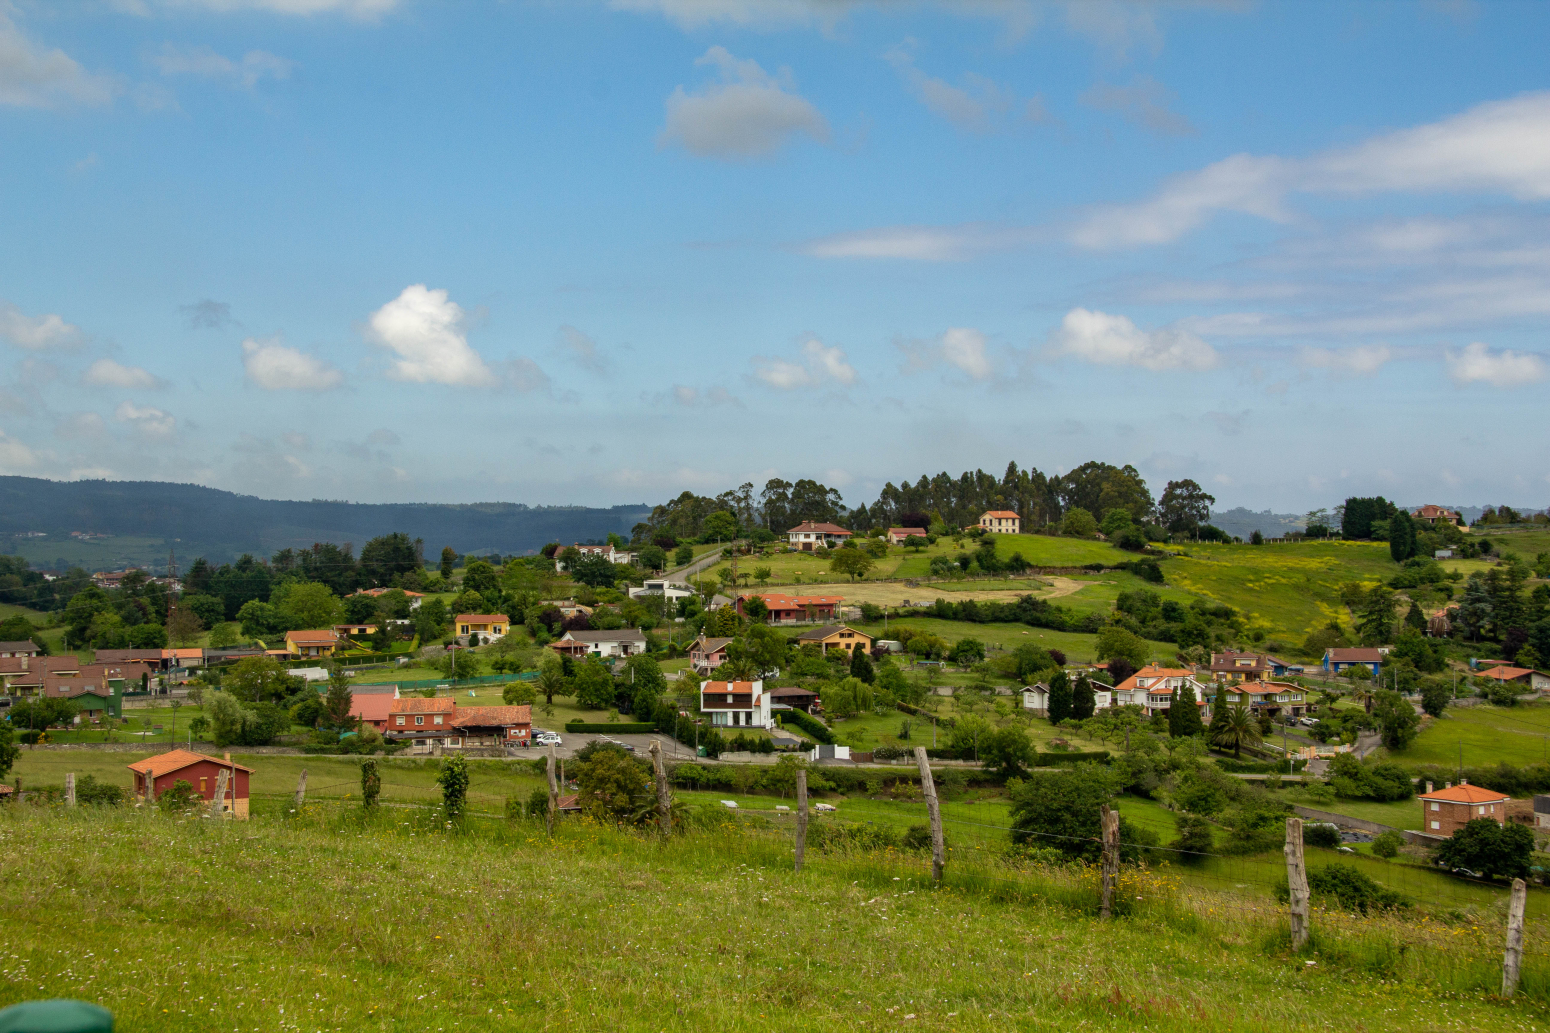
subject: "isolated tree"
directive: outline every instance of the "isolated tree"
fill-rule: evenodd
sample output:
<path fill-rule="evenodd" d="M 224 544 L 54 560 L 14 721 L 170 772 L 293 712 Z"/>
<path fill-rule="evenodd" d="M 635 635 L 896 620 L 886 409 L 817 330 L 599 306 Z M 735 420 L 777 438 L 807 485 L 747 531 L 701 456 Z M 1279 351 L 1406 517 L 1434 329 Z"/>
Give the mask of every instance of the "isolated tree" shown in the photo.
<path fill-rule="evenodd" d="M 872 567 L 874 563 L 873 559 L 860 549 L 842 549 L 833 551 L 831 562 L 831 570 L 836 573 L 848 574 L 854 581 L 865 576 Z"/>
<path fill-rule="evenodd" d="M 447 817 L 455 818 L 461 815 L 465 805 L 469 778 L 466 760 L 462 753 L 456 751 L 451 757 L 443 760 L 436 779 L 443 791 L 443 808 Z"/>
<path fill-rule="evenodd" d="M 1093 716 L 1096 708 L 1096 693 L 1087 674 L 1079 675 L 1072 689 L 1072 702 L 1071 715 L 1073 719 L 1084 720 Z"/>
<path fill-rule="evenodd" d="M 329 673 L 328 688 L 323 700 L 323 710 L 322 719 L 328 729 L 347 729 L 354 723 L 351 714 L 353 706 L 353 696 L 349 679 L 342 668 L 336 665 Z"/>
<path fill-rule="evenodd" d="M 1383 746 L 1392 751 L 1403 751 L 1415 740 L 1420 720 L 1412 705 L 1398 693 L 1390 690 L 1378 690 L 1372 712 L 1382 735 Z"/>
<path fill-rule="evenodd" d="M 1091 512 L 1081 507 L 1073 507 L 1066 512 L 1062 521 L 1062 533 L 1069 536 L 1090 537 L 1097 531 L 1097 523 Z"/>
<path fill-rule="evenodd" d="M 735 540 L 738 534 L 738 522 L 736 516 L 729 511 L 721 511 L 712 514 L 706 518 L 702 527 L 702 538 L 718 542 Z"/>
<path fill-rule="evenodd" d="M 657 571 L 663 569 L 666 564 L 666 552 L 660 545 L 650 544 L 640 550 L 640 564 L 648 570 Z"/>
<path fill-rule="evenodd" d="M 1074 694 L 1067 674 L 1061 669 L 1049 681 L 1047 716 L 1051 723 L 1058 726 L 1061 722 L 1072 716 Z"/>
<path fill-rule="evenodd" d="M 1525 878 L 1529 875 L 1534 844 L 1533 834 L 1528 827 L 1512 822 L 1501 824 L 1490 818 L 1477 818 L 1468 822 L 1437 848 L 1434 856 L 1437 863 L 1450 868 L 1458 867 L 1502 878 Z"/>
<path fill-rule="evenodd" d="M 192 611 L 182 607 L 176 607 L 169 613 L 166 630 L 168 639 L 178 646 L 187 646 L 196 640 L 203 628 L 201 621 Z"/>
<path fill-rule="evenodd" d="M 442 578 L 448 580 L 452 578 L 458 556 L 457 552 L 451 546 L 445 546 L 441 552 L 440 559 L 440 574 Z"/>
<path fill-rule="evenodd" d="M 1425 678 L 1421 685 L 1421 703 L 1425 713 L 1435 718 L 1441 716 L 1453 697 L 1452 686 L 1443 678 Z"/>
<path fill-rule="evenodd" d="M 984 765 L 1003 779 L 1026 776 L 1028 769 L 1036 763 L 1037 753 L 1027 733 L 1020 726 L 1012 725 L 995 731 L 981 738 L 978 745 L 978 754 Z"/>
<path fill-rule="evenodd" d="M 755 567 L 753 574 L 754 579 L 762 586 L 773 576 L 772 568 L 766 566 Z"/>
<path fill-rule="evenodd" d="M 1386 586 L 1378 585 L 1368 591 L 1362 605 L 1358 627 L 1363 640 L 1373 644 L 1388 642 L 1392 637 L 1396 622 L 1395 615 L 1395 592 Z"/>
<path fill-rule="evenodd" d="M 1258 722 L 1249 707 L 1241 702 L 1226 709 L 1221 729 L 1212 737 L 1212 744 L 1222 748 L 1232 748 L 1235 758 L 1241 758 L 1241 751 L 1244 746 L 1255 747 L 1261 744 L 1263 739 Z"/>
<path fill-rule="evenodd" d="M 1215 501 L 1214 497 L 1204 491 L 1198 483 L 1193 480 L 1186 479 L 1168 482 L 1158 504 L 1158 517 L 1163 526 L 1172 533 L 1198 535 L 1199 528 L 1209 520 L 1211 506 Z"/>

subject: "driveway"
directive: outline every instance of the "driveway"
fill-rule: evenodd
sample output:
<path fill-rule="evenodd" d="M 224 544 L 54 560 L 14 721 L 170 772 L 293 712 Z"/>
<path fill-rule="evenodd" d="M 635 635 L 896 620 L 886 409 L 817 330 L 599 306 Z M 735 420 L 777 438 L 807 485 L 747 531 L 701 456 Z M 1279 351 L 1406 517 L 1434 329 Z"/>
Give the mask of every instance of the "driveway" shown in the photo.
<path fill-rule="evenodd" d="M 696 753 L 692 744 L 681 744 L 671 737 L 660 733 L 609 735 L 605 733 L 568 733 L 561 726 L 554 729 L 560 736 L 564 743 L 555 750 L 557 758 L 568 759 L 595 740 L 607 738 L 635 747 L 635 755 L 649 759 L 649 744 L 654 740 L 660 743 L 666 760 L 684 761 L 693 759 Z M 535 746 L 530 749 L 515 748 L 512 755 L 519 758 L 540 758 L 547 755 L 547 748 Z"/>

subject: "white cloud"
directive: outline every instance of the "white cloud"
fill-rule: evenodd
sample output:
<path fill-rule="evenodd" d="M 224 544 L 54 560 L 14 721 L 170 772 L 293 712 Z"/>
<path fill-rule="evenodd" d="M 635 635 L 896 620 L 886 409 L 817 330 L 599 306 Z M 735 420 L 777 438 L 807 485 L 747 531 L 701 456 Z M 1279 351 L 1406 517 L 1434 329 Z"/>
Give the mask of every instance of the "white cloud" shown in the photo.
<path fill-rule="evenodd" d="M 9 16 L 9 4 L 0 5 L 0 105 L 42 108 L 60 107 L 74 104 L 97 105 L 111 102 L 114 90 L 111 77 L 86 72 L 80 64 L 59 49 L 47 49 L 29 40 Z"/>
<path fill-rule="evenodd" d="M 97 412 L 84 411 L 72 414 L 59 421 L 55 428 L 55 434 L 61 438 L 87 440 L 98 439 L 106 435 L 106 423 Z"/>
<path fill-rule="evenodd" d="M 657 137 L 659 146 L 676 143 L 697 156 L 748 160 L 773 154 L 795 134 L 803 133 L 822 143 L 829 138 L 829 124 L 810 102 L 793 92 L 789 70 L 782 70 L 779 78 L 770 76 L 753 60 L 739 60 L 719 45 L 712 47 L 694 63 L 698 66 L 714 65 L 721 79 L 691 94 L 679 85 L 666 101 L 666 124 Z"/>
<path fill-rule="evenodd" d="M 0 474 L 13 475 L 32 469 L 39 462 L 31 449 L 21 442 L 0 431 Z"/>
<path fill-rule="evenodd" d="M 571 325 L 562 325 L 559 330 L 558 337 L 561 348 L 573 359 L 584 368 L 598 375 L 606 375 L 608 364 L 595 339 Z"/>
<path fill-rule="evenodd" d="M 189 74 L 211 79 L 224 80 L 251 90 L 266 76 L 279 80 L 287 79 L 295 66 L 294 62 L 265 51 L 251 50 L 236 62 L 207 47 L 182 50 L 167 42 L 160 53 L 150 59 L 164 75 Z"/>
<path fill-rule="evenodd" d="M 163 438 L 171 436 L 175 430 L 175 419 L 164 411 L 154 407 L 141 407 L 124 400 L 115 411 L 115 418 L 121 422 L 129 424 L 146 437 Z"/>
<path fill-rule="evenodd" d="M 940 78 L 929 76 L 915 65 L 912 41 L 886 51 L 884 57 L 898 72 L 914 95 L 930 110 L 965 130 L 981 133 L 991 131 L 995 117 L 1011 108 L 1016 96 L 982 75 L 968 73 L 963 76 L 963 86 L 955 86 Z"/>
<path fill-rule="evenodd" d="M 1311 347 L 1299 348 L 1297 355 L 1298 362 L 1305 367 L 1315 369 L 1325 369 L 1333 372 L 1360 375 L 1372 375 L 1396 356 L 1393 350 L 1388 345 L 1364 345 L 1342 349 L 1331 349 Z"/>
<path fill-rule="evenodd" d="M 1209 344 L 1193 334 L 1177 328 L 1165 327 L 1149 331 L 1140 329 L 1129 318 L 1076 307 L 1066 314 L 1060 326 L 1050 334 L 1050 350 L 1051 355 L 1072 357 L 1094 364 L 1116 366 L 1137 366 L 1156 371 L 1176 369 L 1205 370 L 1217 365 L 1220 357 Z"/>
<path fill-rule="evenodd" d="M 267 338 L 247 338 L 242 342 L 243 362 L 246 379 L 256 386 L 268 390 L 324 391 L 337 387 L 343 382 L 343 371 L 316 357 L 286 345 L 276 336 Z"/>
<path fill-rule="evenodd" d="M 906 372 L 922 370 L 944 362 L 959 369 L 975 380 L 988 379 L 994 371 L 994 364 L 987 352 L 987 338 L 983 332 L 972 328 L 950 328 L 940 336 L 924 341 L 896 341 L 896 346 L 907 355 Z"/>
<path fill-rule="evenodd" d="M 1528 201 L 1550 199 L 1550 91 L 1482 104 L 1437 122 L 1377 136 L 1359 145 L 1298 159 L 1240 154 L 1170 180 L 1150 199 L 1136 204 L 1101 208 L 1073 230 L 1072 241 L 1093 248 L 1161 243 L 1176 239 L 1219 212 L 1237 212 L 1282 222 L 1289 218 L 1284 199 L 1290 193 L 1356 194 L 1389 191 L 1422 192 L 1492 192 Z"/>
<path fill-rule="evenodd" d="M 857 372 L 849 363 L 844 351 L 838 346 L 826 346 L 817 337 L 810 337 L 804 342 L 801 362 L 758 356 L 754 357 L 755 375 L 758 380 L 771 387 L 782 390 L 820 386 L 830 382 L 849 387 L 857 381 Z"/>
<path fill-rule="evenodd" d="M 1475 383 L 1483 383 L 1500 388 L 1518 387 L 1544 380 L 1548 366 L 1543 356 L 1533 353 L 1522 353 L 1504 349 L 1494 351 L 1482 342 L 1473 342 L 1459 352 L 1447 351 L 1446 364 L 1450 378 L 1460 386 Z"/>
<path fill-rule="evenodd" d="M 152 389 L 164 386 L 163 382 L 143 368 L 123 365 L 111 359 L 103 358 L 91 364 L 83 376 L 85 383 L 96 386 L 104 386 L 128 389 Z"/>
<path fill-rule="evenodd" d="M 398 297 L 371 314 L 367 333 L 376 343 L 397 355 L 390 367 L 388 376 L 405 382 L 473 386 L 494 386 L 499 380 L 477 351 L 467 344 L 463 309 L 450 300 L 445 289 L 430 290 L 422 283 L 405 288 Z"/>
<path fill-rule="evenodd" d="M 1129 88 L 1100 83 L 1081 96 L 1081 103 L 1100 110 L 1115 111 L 1128 121 L 1161 136 L 1178 136 L 1195 135 L 1198 131 L 1187 118 L 1168 108 L 1176 96 L 1156 80 L 1148 76 L 1137 76 Z"/>
<path fill-rule="evenodd" d="M 887 227 L 837 234 L 809 241 L 799 246 L 802 252 L 818 257 L 839 258 L 893 258 L 921 261 L 962 261 L 984 254 L 1022 246 L 1048 235 L 1041 230 L 1009 227 L 981 223 L 955 226 L 905 226 Z"/>
<path fill-rule="evenodd" d="M 65 322 L 58 314 L 49 314 L 33 317 L 25 316 L 16 306 L 8 304 L 0 307 L 0 336 L 15 345 L 32 350 L 75 347 L 84 342 L 84 336 L 78 327 Z"/>

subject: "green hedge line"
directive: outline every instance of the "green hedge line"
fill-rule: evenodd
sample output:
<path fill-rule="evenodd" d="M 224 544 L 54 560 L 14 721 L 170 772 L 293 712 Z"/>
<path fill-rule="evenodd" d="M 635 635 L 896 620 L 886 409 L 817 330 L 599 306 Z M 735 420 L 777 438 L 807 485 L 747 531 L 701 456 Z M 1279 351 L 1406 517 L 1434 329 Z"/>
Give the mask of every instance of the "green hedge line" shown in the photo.
<path fill-rule="evenodd" d="M 564 726 L 566 732 L 575 733 L 645 734 L 657 730 L 654 722 L 603 722 L 595 723 L 572 720 Z"/>
<path fill-rule="evenodd" d="M 779 722 L 783 725 L 792 724 L 817 741 L 824 744 L 834 744 L 834 739 L 830 730 L 806 712 L 798 710 L 777 712 Z"/>

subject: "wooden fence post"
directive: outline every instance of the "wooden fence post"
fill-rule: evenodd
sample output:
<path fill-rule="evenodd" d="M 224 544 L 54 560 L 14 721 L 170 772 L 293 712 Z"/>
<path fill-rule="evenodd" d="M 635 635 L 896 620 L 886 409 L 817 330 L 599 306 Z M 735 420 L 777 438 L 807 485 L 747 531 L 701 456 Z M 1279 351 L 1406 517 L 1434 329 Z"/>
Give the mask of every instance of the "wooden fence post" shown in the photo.
<path fill-rule="evenodd" d="M 74 773 L 65 773 L 65 799 L 66 805 L 72 807 L 76 805 L 75 779 Z"/>
<path fill-rule="evenodd" d="M 1514 995 L 1519 982 L 1524 933 L 1524 923 L 1526 904 L 1526 883 L 1522 878 L 1515 878 L 1512 883 L 1508 914 L 1506 947 L 1503 968 L 1502 996 L 1507 999 Z"/>
<path fill-rule="evenodd" d="M 796 773 L 796 793 L 797 807 L 794 863 L 796 873 L 801 871 L 805 853 L 805 843 L 808 821 L 808 807 L 806 769 L 799 768 Z"/>
<path fill-rule="evenodd" d="M 1310 935 L 1309 920 L 1310 895 L 1304 857 L 1303 825 L 1300 817 L 1287 818 L 1284 852 L 1286 862 L 1289 893 L 1288 910 L 1292 948 L 1294 952 L 1306 945 Z"/>
<path fill-rule="evenodd" d="M 556 779 L 556 760 L 554 743 L 550 742 L 546 768 L 549 792 L 548 807 L 546 817 L 546 825 L 548 834 L 552 836 L 558 804 L 558 791 Z"/>
<path fill-rule="evenodd" d="M 1100 873 L 1100 918 L 1111 917 L 1113 896 L 1116 888 L 1119 869 L 1119 814 L 1106 803 L 1100 807 L 1100 836 L 1101 850 Z"/>
<path fill-rule="evenodd" d="M 671 791 L 663 754 L 658 740 L 651 740 L 650 749 L 655 774 L 658 816 L 660 830 L 665 837 L 671 830 Z"/>
<path fill-rule="evenodd" d="M 220 817 L 224 808 L 224 800 L 228 779 L 228 771 L 222 767 L 218 772 L 214 797 L 211 802 L 209 813 L 211 817 Z"/>
<path fill-rule="evenodd" d="M 920 776 L 922 792 L 927 804 L 932 842 L 932 866 L 934 883 L 940 884 L 945 860 L 945 851 L 939 803 L 925 746 L 916 746 L 915 755 Z"/>
<path fill-rule="evenodd" d="M 306 792 L 306 786 L 308 774 L 307 769 L 301 769 L 297 787 L 294 795 L 293 808 L 299 812 L 303 806 Z"/>

